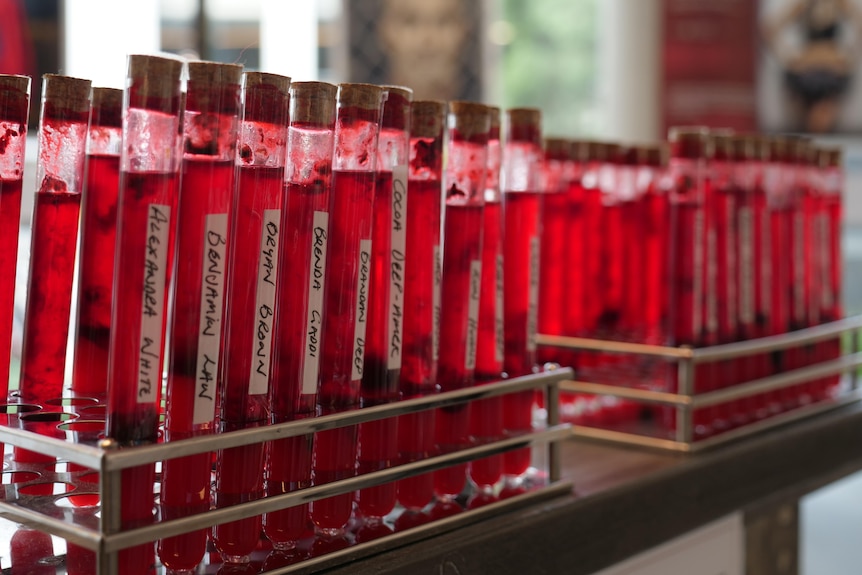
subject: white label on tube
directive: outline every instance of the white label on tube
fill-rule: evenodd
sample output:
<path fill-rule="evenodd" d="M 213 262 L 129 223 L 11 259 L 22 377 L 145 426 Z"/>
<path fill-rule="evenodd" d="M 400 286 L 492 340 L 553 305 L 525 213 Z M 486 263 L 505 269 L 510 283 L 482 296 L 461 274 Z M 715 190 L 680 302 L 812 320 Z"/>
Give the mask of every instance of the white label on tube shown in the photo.
<path fill-rule="evenodd" d="M 200 315 L 197 350 L 196 381 L 193 420 L 194 425 L 212 422 L 215 414 L 216 378 L 219 360 L 222 314 L 223 310 L 224 280 L 226 264 L 227 214 L 207 214 L 203 242 Z"/>
<path fill-rule="evenodd" d="M 276 209 L 264 210 L 261 234 L 258 272 L 255 303 L 255 330 L 252 345 L 252 357 L 248 391 L 248 395 L 262 395 L 267 393 L 269 381 L 276 289 L 276 277 L 278 266 L 278 248 L 280 217 L 281 211 Z"/>
<path fill-rule="evenodd" d="M 530 250 L 528 299 L 526 344 L 528 352 L 535 352 L 537 348 L 536 340 L 538 317 L 539 283 L 540 251 L 540 239 L 537 235 L 530 238 Z"/>
<path fill-rule="evenodd" d="M 468 310 L 466 340 L 465 357 L 465 370 L 474 370 L 476 362 L 479 311 L 481 287 L 481 260 L 472 260 L 470 264 L 470 272 L 468 302 Z"/>
<path fill-rule="evenodd" d="M 805 229 L 804 215 L 799 211 L 795 211 L 793 221 L 794 227 L 793 248 L 793 295 L 794 319 L 799 322 L 804 322 L 805 318 L 804 277 L 804 251 Z"/>
<path fill-rule="evenodd" d="M 439 360 L 439 349 L 441 308 L 442 294 L 441 296 L 442 284 L 442 264 L 439 244 L 433 247 L 433 271 L 432 302 L 433 311 L 432 326 L 432 357 L 435 362 Z"/>
<path fill-rule="evenodd" d="M 368 316 L 368 291 L 370 275 L 370 267 L 372 243 L 370 239 L 362 239 L 360 243 L 356 292 L 356 314 L 354 336 L 352 378 L 353 382 L 362 378 L 363 370 L 366 332 Z"/>
<path fill-rule="evenodd" d="M 306 323 L 306 341 L 302 375 L 302 395 L 315 394 L 317 390 L 321 348 L 322 320 L 324 285 L 327 249 L 328 229 L 328 212 L 315 211 L 313 217 L 313 234 L 309 266 L 308 305 Z"/>
<path fill-rule="evenodd" d="M 738 210 L 739 224 L 739 249 L 740 259 L 739 263 L 740 313 L 743 323 L 750 324 L 754 322 L 754 296 L 753 292 L 754 284 L 754 258 L 753 241 L 754 237 L 753 228 L 753 217 L 751 207 L 743 206 Z"/>
<path fill-rule="evenodd" d="M 494 344 L 495 356 L 495 362 L 504 362 L 504 315 L 503 311 L 504 299 L 503 255 L 499 253 L 496 255 L 495 270 L 495 294 L 494 317 L 494 332 L 495 340 Z"/>
<path fill-rule="evenodd" d="M 165 205 L 149 204 L 146 228 L 146 247 L 144 265 L 141 322 L 137 392 L 136 403 L 155 403 L 162 380 L 162 369 L 161 354 L 164 322 L 166 277 L 171 221 L 171 207 Z"/>
<path fill-rule="evenodd" d="M 391 208 L 392 212 L 391 243 L 391 262 L 389 316 L 389 347 L 388 370 L 396 370 L 401 368 L 402 356 L 404 302 L 404 290 L 406 242 L 406 213 L 408 197 L 407 181 L 408 175 L 407 165 L 401 165 L 393 167 L 393 182 Z"/>

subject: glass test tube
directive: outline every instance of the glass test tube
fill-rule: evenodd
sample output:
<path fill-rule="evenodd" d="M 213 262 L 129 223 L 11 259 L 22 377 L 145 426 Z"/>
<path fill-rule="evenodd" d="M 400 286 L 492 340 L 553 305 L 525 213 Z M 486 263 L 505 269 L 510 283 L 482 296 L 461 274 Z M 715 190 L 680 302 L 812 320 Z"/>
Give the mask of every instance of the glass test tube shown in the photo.
<path fill-rule="evenodd" d="M 502 153 L 500 132 L 501 112 L 499 108 L 489 107 L 490 125 L 484 194 L 482 252 L 482 273 L 480 293 L 479 316 L 475 377 L 477 383 L 486 384 L 498 381 L 503 377 L 504 338 L 503 295 L 504 291 L 503 266 L 503 214 L 500 184 Z M 502 396 L 471 402 L 470 409 L 470 434 L 473 441 L 481 444 L 501 439 L 503 435 L 503 425 Z M 472 461 L 469 467 L 470 477 L 480 490 L 468 505 L 475 507 L 493 500 L 493 487 L 502 477 L 502 456 L 497 455 Z"/>
<path fill-rule="evenodd" d="M 91 113 L 87 136 L 85 167 L 85 184 L 82 201 L 80 260 L 78 272 L 77 319 L 75 331 L 73 372 L 71 386 L 74 394 L 104 400 L 107 388 L 108 370 L 108 348 L 110 336 L 111 306 L 113 299 L 113 272 L 116 241 L 117 207 L 119 190 L 120 150 L 122 143 L 122 90 L 110 88 L 93 88 Z"/>
<path fill-rule="evenodd" d="M 0 280 L 0 400 L 7 401 L 11 347 L 14 308 L 14 302 L 21 203 L 31 80 L 28 76 L 0 75 L 0 161 L 0 269 L 2 273 Z"/>
<path fill-rule="evenodd" d="M 90 81 L 50 74 L 43 76 L 43 92 L 39 134 L 39 149 L 36 178 L 37 184 L 31 236 L 30 269 L 22 355 L 21 383 L 19 393 L 22 400 L 38 404 L 61 397 L 64 381 L 72 285 L 77 246 L 78 223 L 83 179 L 87 126 L 90 108 Z"/>
<path fill-rule="evenodd" d="M 448 157 L 444 178 L 445 202 L 440 332 L 438 379 L 442 392 L 473 386 L 479 333 L 478 327 L 482 269 L 482 232 L 484 197 L 486 185 L 488 142 L 490 133 L 490 109 L 484 105 L 468 102 L 450 102 L 448 118 Z M 438 409 L 436 413 L 435 434 L 438 453 L 446 453 L 467 447 L 471 444 L 469 430 L 469 405 L 462 404 Z M 467 464 L 459 464 L 434 472 L 436 496 L 444 508 L 462 491 L 466 478 Z"/>
<path fill-rule="evenodd" d="M 242 66 L 207 62 L 189 62 L 186 105 L 183 115 L 183 160 L 178 212 L 175 277 L 170 306 L 173 311 L 170 325 L 166 403 L 165 441 L 173 441 L 214 432 L 217 394 L 217 377 L 221 346 L 223 306 L 229 232 L 228 223 L 236 182 L 235 164 Z M 204 453 L 163 462 L 160 500 L 162 519 L 172 519 L 209 510 L 212 454 Z M 208 530 L 200 530 L 159 540 L 158 555 L 165 567 L 180 572 L 194 570 L 203 558 Z"/>
<path fill-rule="evenodd" d="M 290 85 L 290 120 L 284 183 L 285 189 L 279 243 L 279 268 L 269 394 L 272 423 L 279 423 L 315 416 L 317 408 L 318 375 L 320 368 L 327 256 L 328 250 L 332 165 L 337 89 L 335 85 L 319 82 L 301 82 Z M 314 437 L 310 435 L 274 441 L 268 445 L 266 457 L 266 495 L 273 496 L 311 485 L 312 448 Z M 296 549 L 296 542 L 310 531 L 307 502 L 293 507 L 268 513 L 264 517 L 264 530 L 277 552 L 293 554 L 295 559 L 302 558 Z"/>
<path fill-rule="evenodd" d="M 106 434 L 124 448 L 157 441 L 168 295 L 173 254 L 180 160 L 181 108 L 180 86 L 181 60 L 131 54 L 123 110 L 123 146 L 121 151 L 119 214 L 113 287 L 117 296 L 113 303 L 109 352 L 108 404 Z M 122 474 L 122 527 L 127 530 L 153 521 L 153 487 L 155 479 L 155 465 L 146 465 L 124 470 Z M 135 546 L 120 552 L 119 560 L 126 573 L 151 573 L 154 560 L 154 545 Z"/>
<path fill-rule="evenodd" d="M 406 213 L 405 259 L 409 262 L 405 267 L 404 302 L 407 310 L 403 324 L 403 349 L 400 391 L 403 400 L 438 392 L 437 371 L 440 344 L 439 340 L 442 269 L 441 234 L 443 140 L 447 107 L 443 101 L 413 101 L 411 108 L 408 185 L 410 198 Z M 434 411 L 429 410 L 402 416 L 399 421 L 398 447 L 400 462 L 407 463 L 428 458 L 434 453 Z M 433 496 L 433 474 L 427 473 L 401 480 L 398 484 L 398 500 L 409 512 L 418 512 L 430 502 Z"/>
<path fill-rule="evenodd" d="M 504 279 L 504 370 L 509 378 L 536 372 L 536 340 L 538 311 L 542 193 L 539 187 L 539 168 L 542 156 L 541 137 L 541 113 L 538 109 L 517 108 L 506 110 L 507 128 L 503 155 L 502 178 L 504 220 L 503 247 Z M 531 431 L 534 392 L 530 390 L 503 396 L 503 421 L 506 434 L 515 435 Z M 503 457 L 503 473 L 513 478 L 521 476 L 530 466 L 530 448 L 506 452 Z"/>
<path fill-rule="evenodd" d="M 364 364 L 359 400 L 364 407 L 388 403 L 398 399 L 404 344 L 405 288 L 405 270 L 409 263 L 406 252 L 408 193 L 408 171 L 412 90 L 389 85 L 387 98 L 384 104 L 379 137 L 373 220 L 371 270 L 369 285 L 369 311 Z M 386 418 L 359 425 L 358 436 L 357 471 L 362 474 L 390 467 L 398 459 L 398 418 Z M 373 532 L 380 534 L 382 525 L 381 520 L 394 509 L 396 501 L 396 484 L 392 482 L 357 492 L 357 506 L 366 523 L 357 535 L 359 541 Z"/>
<path fill-rule="evenodd" d="M 243 78 L 243 113 L 240 125 L 235 165 L 239 175 L 230 216 L 230 230 L 242 230 L 229 236 L 224 306 L 223 348 L 219 368 L 219 430 L 225 432 L 269 424 L 270 412 L 268 398 L 280 243 L 289 111 L 289 77 L 247 71 Z M 256 500 L 264 495 L 264 444 L 259 443 L 220 451 L 217 456 L 214 490 L 214 504 L 219 508 Z M 247 563 L 260 538 L 262 517 L 256 516 L 214 526 L 212 530 L 213 542 L 227 563 Z"/>

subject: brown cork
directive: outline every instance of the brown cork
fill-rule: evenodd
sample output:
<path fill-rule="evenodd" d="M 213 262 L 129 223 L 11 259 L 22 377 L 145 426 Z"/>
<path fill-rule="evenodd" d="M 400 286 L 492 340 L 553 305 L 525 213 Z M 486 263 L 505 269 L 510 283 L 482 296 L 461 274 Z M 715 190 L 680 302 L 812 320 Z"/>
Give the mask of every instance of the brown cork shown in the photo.
<path fill-rule="evenodd" d="M 102 108 L 100 107 L 119 109 L 122 107 L 123 97 L 123 91 L 119 89 L 102 87 L 92 87 L 92 106 L 95 108 Z"/>
<path fill-rule="evenodd" d="M 183 64 L 180 59 L 155 56 L 134 54 L 129 56 L 129 76 L 139 96 L 145 98 L 160 98 L 167 99 L 175 97 L 179 91 L 179 82 Z"/>
<path fill-rule="evenodd" d="M 500 108 L 496 106 L 488 106 L 488 108 L 491 120 L 491 129 L 498 128 L 501 126 L 501 114 L 502 112 Z"/>
<path fill-rule="evenodd" d="M 360 83 L 343 83 L 338 85 L 338 101 L 340 106 L 349 107 L 354 107 L 371 111 L 379 110 L 387 89 L 377 85 Z"/>
<path fill-rule="evenodd" d="M 307 123 L 325 126 L 330 126 L 334 124 L 336 111 L 336 97 L 338 90 L 337 86 L 323 82 L 307 81 L 305 82 L 293 82 L 290 88 L 291 100 L 291 122 L 300 123 Z"/>
<path fill-rule="evenodd" d="M 382 88 L 386 90 L 389 94 L 393 94 L 399 97 L 404 99 L 408 102 L 412 102 L 413 98 L 413 89 L 404 86 L 390 85 L 383 85 Z"/>
<path fill-rule="evenodd" d="M 188 69 L 189 81 L 204 89 L 208 86 L 220 86 L 232 84 L 239 84 L 242 77 L 243 65 L 229 64 L 205 61 L 188 62 Z"/>
<path fill-rule="evenodd" d="M 432 100 L 418 100 L 411 103 L 411 136 L 419 138 L 437 138 L 441 136 L 445 125 L 446 109 L 446 104 L 444 101 Z"/>
<path fill-rule="evenodd" d="M 733 157 L 734 161 L 745 161 L 753 159 L 755 156 L 755 147 L 754 138 L 749 134 L 736 134 L 732 137 Z"/>
<path fill-rule="evenodd" d="M 567 139 L 556 137 L 545 137 L 543 147 L 546 159 L 563 160 L 567 159 L 569 152 L 569 142 Z"/>
<path fill-rule="evenodd" d="M 246 89 L 252 89 L 263 86 L 270 86 L 286 96 L 291 84 L 291 77 L 268 73 L 248 71 L 244 73 L 244 85 Z"/>
<path fill-rule="evenodd" d="M 659 142 L 655 144 L 644 146 L 642 148 L 644 155 L 641 159 L 641 163 L 649 166 L 662 167 L 667 166 L 669 158 L 669 145 L 665 142 Z"/>
<path fill-rule="evenodd" d="M 588 160 L 589 150 L 589 142 L 582 140 L 569 140 L 569 148 L 568 155 L 569 159 L 578 162 L 584 162 Z"/>
<path fill-rule="evenodd" d="M 809 138 L 798 136 L 791 136 L 787 138 L 789 157 L 790 161 L 803 164 L 807 164 L 811 162 L 812 144 Z"/>
<path fill-rule="evenodd" d="M 748 136 L 751 141 L 752 154 L 751 159 L 755 161 L 769 161 L 771 158 L 771 151 L 770 138 L 762 134 L 749 134 Z"/>
<path fill-rule="evenodd" d="M 676 157 L 693 158 L 711 158 L 713 154 L 713 141 L 709 136 L 709 132 L 707 128 L 702 126 L 676 126 L 669 129 L 669 139 L 672 150 L 672 155 Z"/>
<path fill-rule="evenodd" d="M 90 102 L 91 81 L 77 78 L 53 74 L 44 74 L 43 79 L 43 99 L 50 102 L 55 106 L 64 108 L 77 113 L 84 113 L 89 112 Z"/>
<path fill-rule="evenodd" d="M 825 147 L 823 148 L 817 148 L 818 164 L 821 167 L 841 167 L 842 163 L 842 150 L 839 148 L 833 148 Z"/>
<path fill-rule="evenodd" d="M 709 134 L 713 147 L 713 157 L 718 160 L 724 161 L 728 161 L 732 159 L 734 155 L 733 140 L 731 133 L 722 131 L 723 132 L 713 132 Z"/>
<path fill-rule="evenodd" d="M 20 92 L 29 93 L 31 83 L 31 79 L 29 76 L 0 74 L 0 90 L 11 90 Z"/>
<path fill-rule="evenodd" d="M 539 109 L 531 108 L 511 108 L 513 109 L 508 109 L 506 113 L 510 126 L 515 127 L 539 127 L 541 123 L 541 112 Z"/>
<path fill-rule="evenodd" d="M 465 139 L 470 139 L 488 134 L 490 129 L 490 116 L 488 106 L 479 103 L 463 101 L 449 101 L 450 128 L 456 130 Z"/>

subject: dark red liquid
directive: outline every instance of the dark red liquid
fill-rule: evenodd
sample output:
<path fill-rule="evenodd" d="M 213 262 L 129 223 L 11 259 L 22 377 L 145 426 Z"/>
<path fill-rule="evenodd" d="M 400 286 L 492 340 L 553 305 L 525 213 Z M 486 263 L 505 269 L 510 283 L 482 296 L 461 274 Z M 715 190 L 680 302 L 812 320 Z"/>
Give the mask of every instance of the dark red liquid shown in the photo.
<path fill-rule="evenodd" d="M 65 192 L 65 184 L 58 182 L 63 187 L 62 191 L 51 192 L 39 190 L 36 195 L 32 229 L 30 275 L 28 286 L 28 302 L 25 321 L 20 392 L 22 400 L 33 403 L 40 403 L 62 396 L 71 301 L 71 293 L 77 242 L 78 222 L 81 194 Z"/>
<path fill-rule="evenodd" d="M 396 258 L 393 253 L 393 239 L 395 235 L 393 214 L 393 172 L 382 171 L 377 174 L 374 204 L 369 309 L 364 366 L 361 385 L 361 403 L 363 407 L 377 405 L 397 400 L 401 365 L 404 272 L 405 254 L 399 250 Z M 384 420 L 360 424 L 358 433 L 357 467 L 360 474 L 383 469 L 392 465 L 398 457 L 397 439 L 398 429 L 396 417 Z M 357 502 L 361 513 L 367 517 L 383 517 L 395 507 L 396 484 L 390 483 L 358 491 Z M 397 334 L 392 329 L 392 300 L 396 296 L 398 305 Z M 397 224 L 401 232 L 406 223 L 403 209 L 399 209 Z M 399 206 L 406 206 L 406 195 L 399 181 Z M 392 280 L 396 278 L 400 291 L 392 292 Z"/>
<path fill-rule="evenodd" d="M 410 180 L 407 214 L 405 281 L 404 302 L 409 312 L 404 315 L 404 334 L 400 390 L 403 398 L 420 397 L 437 391 L 437 358 L 439 351 L 439 320 L 439 305 L 441 276 L 440 219 L 442 189 L 440 180 Z M 399 417 L 398 449 L 400 461 L 404 463 L 425 459 L 434 453 L 434 412 L 427 411 Z M 427 473 L 405 479 L 398 483 L 398 499 L 407 509 L 422 509 L 433 497 L 433 474 Z"/>
<path fill-rule="evenodd" d="M 312 186 L 287 184 L 282 214 L 279 253 L 281 261 L 276 306 L 278 312 L 275 325 L 270 396 L 273 422 L 278 423 L 315 415 L 321 338 L 322 315 L 308 312 L 313 300 L 323 302 L 324 278 L 329 230 L 328 221 L 328 188 L 319 182 Z M 310 486 L 313 436 L 291 438 L 271 443 L 268 448 L 266 494 L 270 496 Z M 287 509 L 266 514 L 264 518 L 264 531 L 277 549 L 292 549 L 307 529 L 309 505 L 304 503 Z"/>
<path fill-rule="evenodd" d="M 223 340 L 224 349 L 220 367 L 221 413 L 222 430 L 233 430 L 268 423 L 268 383 L 271 360 L 271 336 L 274 320 L 275 298 L 284 168 L 244 166 L 239 169 L 239 177 L 230 229 L 244 231 L 231 234 L 229 242 L 229 260 L 225 296 Z M 218 456 L 215 489 L 215 504 L 220 507 L 259 499 L 263 494 L 264 446 L 259 444 L 221 451 Z M 258 516 L 215 526 L 212 530 L 213 541 L 222 554 L 235 559 L 247 556 L 254 550 L 260 538 L 262 518 Z"/>
<path fill-rule="evenodd" d="M 356 408 L 359 404 L 359 388 L 363 372 L 369 306 L 372 247 L 371 243 L 375 172 L 335 171 L 332 176 L 331 219 L 326 270 L 325 307 L 318 399 L 320 414 L 328 414 Z M 357 430 L 355 426 L 318 433 L 314 450 L 314 481 L 316 485 L 352 476 L 355 472 Z M 352 506 L 352 495 L 346 494 L 313 503 L 311 509 L 312 519 L 319 528 L 328 530 L 344 528 L 349 518 Z"/>
<path fill-rule="evenodd" d="M 55 575 L 56 569 L 52 562 L 54 557 L 53 544 L 50 534 L 21 527 L 12 536 L 9 543 L 11 565 L 10 574 L 15 575 Z"/>
<path fill-rule="evenodd" d="M 601 190 L 596 187 L 587 187 L 582 190 L 582 208 L 583 226 L 579 251 L 582 256 L 582 271 L 580 277 L 580 283 L 583 287 L 583 298 L 582 303 L 583 309 L 581 334 L 587 337 L 596 337 L 598 333 L 599 322 L 603 305 L 603 296 L 599 288 L 602 275 L 601 238 L 605 236 L 602 227 L 602 205 Z M 592 364 L 595 360 L 595 354 L 581 354 L 582 359 Z"/>
<path fill-rule="evenodd" d="M 626 243 L 627 238 L 624 227 L 622 203 L 608 196 L 608 192 L 603 192 L 603 202 L 601 218 L 600 255 L 602 262 L 598 291 L 602 298 L 602 305 L 598 321 L 598 335 L 603 338 L 615 338 L 619 336 L 624 308 L 625 258 L 628 247 Z"/>
<path fill-rule="evenodd" d="M 586 218 L 585 200 L 587 193 L 579 178 L 571 181 L 568 187 L 567 215 L 568 227 L 567 237 L 570 245 L 564 270 L 568 304 L 564 308 L 564 335 L 571 336 L 584 335 L 586 322 L 586 292 L 590 285 L 585 279 L 587 275 L 586 262 L 589 255 L 584 247 L 591 244 L 585 230 Z M 561 364 L 574 367 L 579 366 L 579 356 L 577 352 L 568 350 L 558 352 Z"/>
<path fill-rule="evenodd" d="M 645 245 L 647 216 L 645 199 L 639 197 L 628 199 L 621 204 L 623 256 L 624 263 L 623 276 L 623 300 L 620 333 L 621 337 L 629 341 L 643 341 L 644 333 L 643 327 L 645 315 L 644 310 L 645 277 L 646 273 L 646 254 Z M 633 386 L 638 382 L 629 381 Z"/>
<path fill-rule="evenodd" d="M 479 312 L 479 332 L 477 346 L 475 379 L 479 383 L 491 383 L 501 379 L 503 359 L 503 312 L 502 308 L 503 278 L 502 235 L 503 216 L 501 202 L 486 202 L 484 209 L 482 255 L 482 279 Z M 502 397 L 498 397 L 472 402 L 470 406 L 470 435 L 476 443 L 486 443 L 503 438 Z M 502 457 L 498 455 L 472 461 L 470 465 L 470 477 L 478 486 L 494 485 L 500 479 L 502 472 Z M 563 265 L 559 264 L 558 268 L 563 269 Z"/>
<path fill-rule="evenodd" d="M 738 303 L 737 284 L 737 255 L 736 246 L 737 240 L 736 217 L 736 188 L 730 182 L 724 181 L 713 191 L 712 206 L 712 213 L 715 238 L 715 263 L 716 269 L 714 285 L 716 302 L 717 328 L 717 343 L 730 343 L 735 342 L 738 334 L 738 317 L 736 307 Z M 744 423 L 747 419 L 746 410 L 742 402 L 737 401 L 730 405 L 718 405 L 715 410 L 718 420 L 715 424 L 718 429 L 723 429 L 732 424 L 737 425 Z M 712 368 L 718 372 L 717 387 L 727 387 L 737 383 L 739 360 L 725 360 L 713 364 Z"/>
<path fill-rule="evenodd" d="M 770 310 L 771 314 L 769 331 L 771 335 L 785 333 L 789 330 L 791 309 L 792 304 L 791 293 L 790 257 L 787 253 L 793 245 L 790 239 L 792 232 L 792 211 L 786 205 L 769 209 L 770 247 L 770 256 L 768 260 L 770 264 Z M 787 351 L 772 352 L 771 373 L 778 373 L 786 369 L 786 361 Z M 792 406 L 794 402 L 790 390 L 782 389 L 777 394 L 781 409 Z"/>
<path fill-rule="evenodd" d="M 74 544 L 67 542 L 66 563 L 67 575 L 91 575 L 96 572 L 96 554 L 92 551 Z"/>
<path fill-rule="evenodd" d="M 658 185 L 654 183 L 644 196 L 644 234 L 643 238 L 644 278 L 643 308 L 644 328 L 644 343 L 661 344 L 667 342 L 667 308 L 668 304 L 667 291 L 670 228 L 670 211 L 667 194 L 658 189 Z"/>
<path fill-rule="evenodd" d="M 118 232 L 118 246 L 114 282 L 113 326 L 124 326 L 123 330 L 112 330 L 109 358 L 109 380 L 107 434 L 124 446 L 155 442 L 157 438 L 158 414 L 168 290 L 172 258 L 178 174 L 170 173 L 123 173 L 121 177 L 121 208 Z M 123 471 L 122 510 L 123 529 L 152 522 L 153 506 L 152 493 L 155 476 L 154 466 L 149 465 Z M 140 545 L 120 552 L 119 561 L 129 573 L 150 573 L 154 562 L 154 545 Z M 153 324 L 142 339 L 144 318 Z"/>
<path fill-rule="evenodd" d="M 22 188 L 22 179 L 6 180 L 0 179 L 0 267 L 3 271 L 0 281 L 0 397 L 5 400 L 8 386 L 14 306 L 14 300 Z"/>
<path fill-rule="evenodd" d="M 219 361 L 228 229 L 227 215 L 232 204 L 235 176 L 234 161 L 184 160 L 180 198 L 173 309 L 178 311 L 173 316 L 170 335 L 170 360 L 168 377 L 166 439 L 170 441 L 213 432 L 218 365 Z M 161 491 L 161 507 L 163 516 L 179 517 L 204 511 L 209 507 L 212 455 L 208 453 L 164 461 Z M 206 529 L 159 541 L 159 554 L 164 564 L 173 569 L 191 569 L 201 561 L 205 550 Z"/>
<path fill-rule="evenodd" d="M 575 247 L 576 240 L 571 234 L 568 209 L 570 198 L 564 191 L 544 195 L 541 220 L 541 238 L 540 299 L 542 303 L 539 308 L 538 331 L 543 334 L 556 335 L 565 335 L 564 318 L 570 294 L 566 282 L 566 267 L 569 263 L 569 247 Z M 556 351 L 546 348 L 540 351 L 543 361 L 556 361 Z M 490 217 L 486 212 L 486 226 Z M 485 237 L 487 243 L 488 235 L 486 227 Z M 484 259 L 483 266 L 488 262 Z M 482 247 L 487 252 L 488 247 Z"/>
<path fill-rule="evenodd" d="M 72 386 L 74 393 L 86 396 L 103 398 L 107 388 L 108 364 L 108 349 L 110 336 L 111 304 L 113 297 L 113 273 L 117 218 L 117 204 L 119 189 L 119 155 L 88 155 L 86 159 L 87 165 L 87 176 L 82 209 L 82 223 L 80 257 L 78 281 L 77 318 Z"/>
<path fill-rule="evenodd" d="M 504 369 L 510 378 L 532 373 L 536 367 L 536 347 L 535 343 L 536 325 L 533 320 L 537 303 L 533 290 L 538 294 L 539 244 L 541 229 L 539 218 L 541 207 L 542 195 L 534 192 L 509 192 L 504 194 L 504 236 L 503 245 L 505 290 L 504 295 Z M 534 392 L 527 391 L 503 396 L 503 424 L 507 434 L 515 435 L 532 431 L 532 409 Z M 503 470 L 505 474 L 516 476 L 525 472 L 530 464 L 530 449 L 521 449 L 504 453 Z"/>
<path fill-rule="evenodd" d="M 441 320 L 440 329 L 439 383 L 443 392 L 468 387 L 474 383 L 475 357 L 478 342 L 478 316 L 481 285 L 481 238 L 483 207 L 472 205 L 447 205 L 445 217 Z M 439 452 L 446 453 L 470 446 L 469 425 L 469 409 L 467 405 L 461 405 L 438 409 L 436 413 L 436 444 Z M 460 464 L 434 472 L 435 488 L 437 495 L 451 497 L 461 493 L 466 477 L 466 464 Z M 475 317 L 471 312 L 471 306 L 475 311 Z"/>

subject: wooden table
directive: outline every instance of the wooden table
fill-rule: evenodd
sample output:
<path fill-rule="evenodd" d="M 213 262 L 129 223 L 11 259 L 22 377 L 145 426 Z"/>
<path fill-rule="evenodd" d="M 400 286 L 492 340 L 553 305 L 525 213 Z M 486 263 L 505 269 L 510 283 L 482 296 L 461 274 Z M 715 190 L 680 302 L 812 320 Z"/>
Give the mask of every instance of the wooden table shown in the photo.
<path fill-rule="evenodd" d="M 571 494 L 445 533 L 326 571 L 338 575 L 400 573 L 436 575 L 565 573 L 572 575 L 588 575 L 740 509 L 745 513 L 748 572 L 760 575 L 795 574 L 797 570 L 798 497 L 862 468 L 862 405 L 856 404 L 700 454 L 683 456 L 570 440 L 563 445 L 563 475 L 576 485 Z M 775 558 L 780 555 L 792 561 L 777 565 Z"/>

